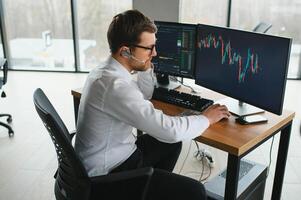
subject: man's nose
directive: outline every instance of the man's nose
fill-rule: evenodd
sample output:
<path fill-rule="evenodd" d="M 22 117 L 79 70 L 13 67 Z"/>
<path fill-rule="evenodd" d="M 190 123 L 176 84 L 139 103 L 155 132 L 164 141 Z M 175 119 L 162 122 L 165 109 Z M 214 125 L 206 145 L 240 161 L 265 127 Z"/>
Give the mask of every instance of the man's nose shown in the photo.
<path fill-rule="evenodd" d="M 155 46 L 152 52 L 152 57 L 158 56 L 157 55 L 157 53 L 156 48 Z"/>

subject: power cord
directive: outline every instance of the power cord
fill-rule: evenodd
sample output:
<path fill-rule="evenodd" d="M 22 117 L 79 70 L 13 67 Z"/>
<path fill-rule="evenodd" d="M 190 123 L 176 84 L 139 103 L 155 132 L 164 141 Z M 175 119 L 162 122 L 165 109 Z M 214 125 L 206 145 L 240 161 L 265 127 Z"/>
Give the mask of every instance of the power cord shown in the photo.
<path fill-rule="evenodd" d="M 202 167 L 201 176 L 200 174 L 199 182 L 201 182 L 203 178 L 204 172 L 204 163 L 205 165 L 204 161 L 204 157 L 201 158 L 202 163 Z"/>
<path fill-rule="evenodd" d="M 211 175 L 211 168 L 209 165 L 209 173 L 205 178 L 201 178 L 203 177 L 203 173 L 201 176 L 199 180 L 199 182 L 202 182 L 207 180 Z M 203 164 L 202 168 L 204 168 L 204 163 L 201 164 Z"/>
<path fill-rule="evenodd" d="M 213 165 L 209 163 L 213 163 L 212 155 L 211 157 L 208 153 L 209 152 L 207 152 L 200 148 L 196 141 L 194 141 L 196 145 L 197 149 L 198 150 L 194 153 L 194 157 L 198 160 L 202 162 L 202 166 L 201 173 L 199 180 L 201 182 L 207 180 L 211 175 L 211 169 L 213 166 Z M 191 140 L 188 149 L 188 151 L 186 155 L 182 165 L 179 171 L 179 174 L 183 173 L 182 172 L 189 155 L 189 154 L 191 150 L 192 142 Z M 204 178 L 205 167 L 206 165 L 209 169 L 209 172 L 207 176 L 205 177 Z M 199 174 L 199 172 L 189 172 L 192 173 Z M 206 164 L 207 162 L 207 166 Z"/>
<path fill-rule="evenodd" d="M 201 175 L 199 179 L 200 182 L 207 180 L 211 175 L 211 168 L 212 168 L 214 163 L 213 160 L 212 155 L 211 157 L 210 153 L 209 153 L 202 149 L 201 150 L 197 142 L 197 141 L 194 141 L 196 145 L 197 149 L 197 150 L 194 155 L 196 158 L 202 162 L 202 170 Z M 206 165 L 205 165 L 206 163 L 209 169 L 209 172 L 207 176 L 206 177 L 202 177 L 204 176 L 204 169 Z"/>
<path fill-rule="evenodd" d="M 191 139 L 189 146 L 188 151 L 182 165 L 179 171 L 179 173 L 180 175 L 183 169 L 185 164 L 190 152 L 192 143 L 192 141 Z"/>
<path fill-rule="evenodd" d="M 201 174 L 199 180 L 199 182 L 202 182 L 207 180 L 211 175 L 212 171 L 211 169 L 213 166 L 209 164 L 211 160 L 212 164 L 213 162 L 213 160 L 211 156 L 208 156 L 208 154 L 204 153 L 205 151 L 200 149 L 199 145 L 198 145 L 197 141 L 194 140 L 197 150 L 194 154 L 194 157 L 200 161 L 202 162 L 202 167 Z M 272 138 L 272 142 L 270 146 L 269 155 L 269 162 L 267 172 L 267 176 L 268 178 L 269 174 L 272 158 L 272 152 L 274 140 L 274 135 Z M 182 165 L 179 171 L 179 174 L 181 174 L 190 152 L 192 144 L 192 140 L 189 145 L 188 151 L 186 155 Z M 207 159 L 208 169 L 209 167 L 209 172 L 207 176 L 203 178 L 205 169 L 205 158 Z M 189 172 L 192 173 L 199 174 L 199 172 Z"/>
<path fill-rule="evenodd" d="M 214 165 L 213 157 L 212 157 L 211 153 L 204 149 L 200 149 L 200 148 L 197 142 L 195 141 L 194 141 L 196 145 L 197 149 L 197 150 L 194 154 L 194 158 L 195 156 L 198 160 L 202 160 L 200 159 L 205 158 L 207 161 L 207 163 L 211 169 Z"/>
<path fill-rule="evenodd" d="M 180 85 L 182 85 L 186 87 L 190 88 L 191 92 L 195 94 L 199 94 L 201 92 L 196 92 L 198 91 L 194 90 L 194 88 L 190 86 L 185 84 L 182 82 L 178 80 L 176 80 L 182 84 Z"/>
<path fill-rule="evenodd" d="M 182 77 L 182 81 L 180 81 L 175 77 L 171 77 L 171 80 L 178 82 L 182 85 L 190 89 L 192 93 L 198 94 L 201 93 L 197 91 L 192 87 L 188 85 L 183 83 L 183 79 Z"/>

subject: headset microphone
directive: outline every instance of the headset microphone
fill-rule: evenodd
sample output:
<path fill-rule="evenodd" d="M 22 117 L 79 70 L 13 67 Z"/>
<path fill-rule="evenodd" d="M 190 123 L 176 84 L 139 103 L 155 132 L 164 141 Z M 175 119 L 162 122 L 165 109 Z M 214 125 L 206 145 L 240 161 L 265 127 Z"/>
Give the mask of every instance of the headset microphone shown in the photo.
<path fill-rule="evenodd" d="M 123 52 L 122 50 L 122 54 L 121 52 L 122 56 L 123 56 L 134 60 L 142 64 L 146 64 L 144 63 L 147 61 L 138 59 L 136 57 L 132 55 L 129 51 L 125 50 Z"/>

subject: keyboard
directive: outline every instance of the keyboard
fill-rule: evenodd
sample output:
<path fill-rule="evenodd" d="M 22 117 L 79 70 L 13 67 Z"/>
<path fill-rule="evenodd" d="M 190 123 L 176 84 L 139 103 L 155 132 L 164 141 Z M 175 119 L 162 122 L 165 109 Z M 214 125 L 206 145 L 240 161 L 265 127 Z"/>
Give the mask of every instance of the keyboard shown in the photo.
<path fill-rule="evenodd" d="M 255 164 L 247 162 L 248 161 L 241 160 L 240 163 L 239 176 L 239 180 L 245 176 L 255 165 Z M 226 170 L 220 174 L 221 177 L 226 178 Z"/>
<path fill-rule="evenodd" d="M 185 108 L 193 110 L 202 111 L 209 107 L 209 106 L 213 104 L 213 101 L 208 99 L 202 98 L 199 96 L 193 95 L 186 93 L 182 93 L 178 91 L 174 90 L 170 90 L 166 88 L 160 87 L 155 87 L 153 94 L 152 99 L 157 100 L 175 105 Z"/>

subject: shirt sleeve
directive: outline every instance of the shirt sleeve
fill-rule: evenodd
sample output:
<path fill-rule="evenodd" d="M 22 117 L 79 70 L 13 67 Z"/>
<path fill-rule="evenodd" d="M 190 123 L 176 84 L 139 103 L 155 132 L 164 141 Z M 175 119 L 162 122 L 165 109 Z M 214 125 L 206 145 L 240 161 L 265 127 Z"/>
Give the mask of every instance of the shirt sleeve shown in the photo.
<path fill-rule="evenodd" d="M 123 80 L 119 80 L 114 82 L 107 91 L 111 91 L 105 94 L 105 102 L 103 109 L 105 112 L 126 124 L 130 125 L 146 132 L 152 136 L 163 142 L 172 143 L 188 139 L 192 139 L 202 134 L 209 126 L 209 121 L 204 115 L 195 115 L 182 117 L 165 115 L 161 110 L 155 109 L 152 103 L 148 100 L 146 100 L 140 90 L 131 83 L 129 83 Z"/>
<path fill-rule="evenodd" d="M 147 99 L 151 99 L 154 90 L 155 82 L 156 84 L 156 79 L 154 75 L 153 68 L 153 67 L 147 70 L 142 72 L 138 72 L 137 77 L 137 82 L 138 86 L 143 94 L 144 98 Z"/>

